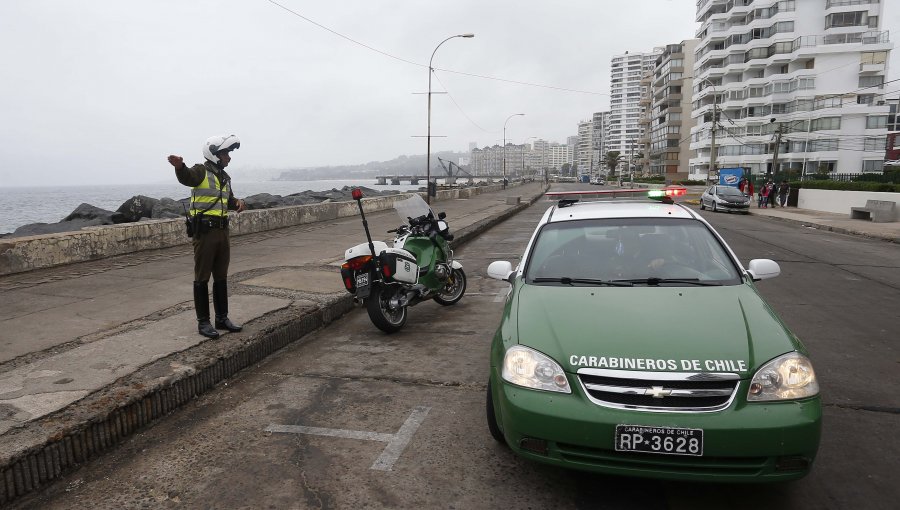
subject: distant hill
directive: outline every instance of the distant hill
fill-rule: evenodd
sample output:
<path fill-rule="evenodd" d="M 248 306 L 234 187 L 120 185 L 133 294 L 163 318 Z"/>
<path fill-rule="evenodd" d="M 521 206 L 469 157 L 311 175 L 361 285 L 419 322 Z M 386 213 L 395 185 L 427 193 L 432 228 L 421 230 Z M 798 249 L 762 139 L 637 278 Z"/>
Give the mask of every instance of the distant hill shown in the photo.
<path fill-rule="evenodd" d="M 383 162 L 373 162 L 357 165 L 345 165 L 284 170 L 274 181 L 295 181 L 337 179 L 372 178 L 379 175 L 424 175 L 426 156 L 422 155 L 404 156 Z M 460 157 L 468 157 L 468 153 L 446 151 L 432 154 L 432 164 L 431 171 L 433 175 L 445 175 L 438 161 L 437 156 L 446 161 L 458 162 Z"/>

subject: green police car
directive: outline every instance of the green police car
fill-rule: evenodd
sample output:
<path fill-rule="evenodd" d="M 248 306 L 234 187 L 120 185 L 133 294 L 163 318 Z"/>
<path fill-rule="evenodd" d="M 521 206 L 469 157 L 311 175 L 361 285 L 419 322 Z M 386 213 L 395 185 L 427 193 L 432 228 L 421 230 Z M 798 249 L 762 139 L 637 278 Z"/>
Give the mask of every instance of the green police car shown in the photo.
<path fill-rule="evenodd" d="M 805 348 L 763 299 L 752 282 L 777 276 L 781 268 L 771 259 L 754 259 L 744 268 L 719 234 L 698 213 L 681 204 L 642 200 L 579 201 L 560 193 L 560 202 L 546 211 L 531 238 L 520 264 L 514 268 L 507 260 L 490 263 L 487 275 L 511 284 L 501 321 L 492 342 L 486 409 L 490 434 L 523 457 L 564 467 L 611 474 L 683 480 L 736 482 L 781 481 L 799 479 L 809 473 L 820 441 L 821 411 L 818 382 Z M 683 194 L 684 187 L 663 193 Z"/>

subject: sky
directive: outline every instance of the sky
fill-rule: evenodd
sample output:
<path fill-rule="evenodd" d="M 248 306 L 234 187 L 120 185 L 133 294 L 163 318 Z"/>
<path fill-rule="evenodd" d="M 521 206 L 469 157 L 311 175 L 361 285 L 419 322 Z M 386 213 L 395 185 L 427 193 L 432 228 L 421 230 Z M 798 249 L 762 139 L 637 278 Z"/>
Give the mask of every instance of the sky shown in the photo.
<path fill-rule="evenodd" d="M 501 144 L 504 138 L 510 143 L 530 143 L 535 138 L 564 143 L 593 112 L 608 110 L 610 58 L 626 52 L 641 52 L 694 37 L 695 0 L 573 0 L 553 2 L 530 0 L 346 0 L 329 2 L 292 0 L 80 0 L 3 0 L 0 13 L 0 186 L 125 184 L 155 182 L 173 175 L 165 157 L 177 153 L 189 163 L 202 163 L 202 145 L 209 136 L 235 134 L 243 141 L 228 170 L 236 178 L 265 178 L 282 169 L 359 164 L 426 152 L 428 65 L 433 52 L 431 151 L 466 151 L 473 142 L 480 147 Z M 900 35 L 900 1 L 885 1 L 882 28 Z M 892 52 L 890 67 L 900 70 L 900 51 Z M 473 38 L 443 39 L 462 33 L 475 33 Z"/>

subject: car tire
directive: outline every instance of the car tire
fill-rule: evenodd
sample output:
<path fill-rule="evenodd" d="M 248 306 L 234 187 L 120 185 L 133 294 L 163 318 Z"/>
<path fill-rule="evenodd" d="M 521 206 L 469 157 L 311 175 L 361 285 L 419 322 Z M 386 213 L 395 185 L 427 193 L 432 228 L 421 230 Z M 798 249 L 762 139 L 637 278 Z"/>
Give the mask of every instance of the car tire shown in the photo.
<path fill-rule="evenodd" d="M 497 421 L 493 403 L 492 386 L 490 379 L 489 380 L 486 393 L 486 415 L 489 432 L 494 439 L 499 443 L 506 444 L 504 435 Z"/>
<path fill-rule="evenodd" d="M 717 212 L 717 206 L 716 202 L 712 202 L 712 206 L 711 208 L 712 212 Z"/>
<path fill-rule="evenodd" d="M 701 210 L 705 210 L 706 208 L 704 203 L 702 199 L 702 197 L 699 202 L 699 206 Z"/>

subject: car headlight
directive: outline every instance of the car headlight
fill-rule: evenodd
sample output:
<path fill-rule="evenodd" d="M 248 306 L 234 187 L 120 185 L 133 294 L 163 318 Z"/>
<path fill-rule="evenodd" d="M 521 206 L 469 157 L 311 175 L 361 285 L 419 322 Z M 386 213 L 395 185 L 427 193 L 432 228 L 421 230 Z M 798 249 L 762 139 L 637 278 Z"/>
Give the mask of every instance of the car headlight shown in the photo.
<path fill-rule="evenodd" d="M 816 396 L 819 392 L 819 386 L 810 360 L 805 356 L 795 351 L 778 357 L 767 363 L 758 370 L 752 378 L 747 398 L 748 401 L 772 401 L 798 399 Z"/>
<path fill-rule="evenodd" d="M 560 365 L 549 357 L 535 350 L 520 345 L 516 345 L 507 350 L 504 357 L 502 372 L 502 378 L 510 383 L 530 388 L 556 392 L 571 393 L 567 378 Z"/>

